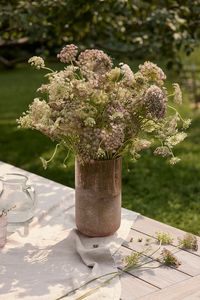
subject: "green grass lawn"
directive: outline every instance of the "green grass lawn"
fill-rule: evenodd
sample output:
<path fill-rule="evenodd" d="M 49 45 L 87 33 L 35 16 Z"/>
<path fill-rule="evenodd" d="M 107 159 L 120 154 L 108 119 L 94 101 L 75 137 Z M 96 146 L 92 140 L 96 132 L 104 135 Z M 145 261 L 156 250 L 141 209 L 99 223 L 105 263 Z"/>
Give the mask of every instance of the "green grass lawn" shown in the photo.
<path fill-rule="evenodd" d="M 182 159 L 182 162 L 173 167 L 168 165 L 162 158 L 152 157 L 150 152 L 144 154 L 142 158 L 135 164 L 129 162 L 127 158 L 124 159 L 123 170 L 123 206 L 141 213 L 146 216 L 153 218 L 196 234 L 200 234 L 200 123 L 200 116 L 199 112 L 192 112 L 187 102 L 182 109 L 184 115 L 193 115 L 193 122 L 189 132 L 189 136 L 182 144 L 177 147 L 176 152 Z M 32 70 L 28 65 L 22 65 L 16 69 L 7 71 L 2 69 L 0 72 L 0 124 L 1 128 L 0 141 L 0 160 L 10 163 L 14 165 L 72 187 L 74 186 L 74 159 L 70 158 L 67 169 L 63 169 L 62 162 L 65 153 L 60 152 L 56 159 L 47 170 L 43 170 L 39 157 L 41 156 L 48 158 L 53 151 L 55 145 L 40 133 L 27 130 L 18 129 L 15 121 L 27 108 L 35 96 L 35 90 L 40 85 L 43 75 L 43 71 Z"/>

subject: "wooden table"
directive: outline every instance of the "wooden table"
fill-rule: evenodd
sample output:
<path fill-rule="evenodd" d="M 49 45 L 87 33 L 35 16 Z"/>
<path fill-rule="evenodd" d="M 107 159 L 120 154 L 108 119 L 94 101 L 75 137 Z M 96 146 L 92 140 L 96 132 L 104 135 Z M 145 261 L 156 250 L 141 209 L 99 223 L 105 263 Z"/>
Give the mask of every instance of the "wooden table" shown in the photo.
<path fill-rule="evenodd" d="M 199 247 L 198 251 L 194 252 L 184 250 L 180 250 L 175 254 L 182 263 L 178 269 L 171 267 L 162 266 L 157 259 L 156 259 L 164 247 L 170 250 L 177 250 L 175 246 L 178 244 L 178 237 L 183 237 L 185 232 L 167 225 L 140 215 L 135 221 L 127 239 L 120 248 L 115 257 L 117 263 L 118 259 L 131 254 L 133 251 L 140 252 L 146 247 L 147 239 L 152 248 L 152 252 L 158 248 L 158 243 L 155 237 L 157 232 L 165 232 L 170 234 L 174 239 L 173 244 L 171 245 L 161 247 L 160 252 L 155 253 L 150 264 L 151 268 L 149 269 L 140 269 L 129 272 L 125 272 L 121 277 L 122 290 L 121 299 L 126 300 L 142 299 L 143 300 L 184 300 L 182 299 L 195 300 L 200 299 L 200 238 L 197 236 Z M 6 168 L 6 172 L 13 172 L 24 171 L 3 163 L 0 163 L 0 170 L 1 172 L 4 165 Z M 149 260 L 148 253 L 145 253 L 144 259 Z M 57 184 L 51 181 L 52 186 Z M 120 267 L 120 262 L 118 266 Z"/>
<path fill-rule="evenodd" d="M 151 262 L 152 269 L 135 270 L 127 273 L 121 277 L 122 289 L 121 300 L 132 300 L 136 299 L 149 300 L 181 300 L 185 299 L 190 300 L 195 300 L 200 299 L 200 238 L 197 236 L 199 248 L 197 252 L 181 250 L 175 253 L 176 257 L 182 262 L 178 269 L 171 267 L 162 266 L 156 259 L 158 256 L 158 251 L 154 256 L 155 259 Z M 183 237 L 185 232 L 170 226 L 140 215 L 134 224 L 126 241 L 120 249 L 120 252 L 125 255 L 130 255 L 133 250 L 139 252 L 144 250 L 146 239 L 150 239 L 150 243 L 152 243 L 152 251 L 158 249 L 158 244 L 154 234 L 157 232 L 165 232 L 170 234 L 174 239 L 173 245 L 165 246 L 161 247 L 160 253 L 164 247 L 170 250 L 176 250 L 175 246 L 178 242 L 177 237 Z"/>

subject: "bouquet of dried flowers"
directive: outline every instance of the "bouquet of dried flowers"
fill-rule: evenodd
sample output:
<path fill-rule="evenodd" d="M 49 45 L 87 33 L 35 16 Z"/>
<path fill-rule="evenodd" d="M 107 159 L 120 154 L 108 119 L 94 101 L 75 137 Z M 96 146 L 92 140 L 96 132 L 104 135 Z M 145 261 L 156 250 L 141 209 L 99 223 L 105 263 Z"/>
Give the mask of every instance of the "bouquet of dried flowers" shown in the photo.
<path fill-rule="evenodd" d="M 152 62 L 146 62 L 139 66 L 139 70 L 135 74 L 127 64 L 121 63 L 117 67 L 113 66 L 112 60 L 107 54 L 100 50 L 85 50 L 78 55 L 78 48 L 72 44 L 63 48 L 57 57 L 67 66 L 61 71 L 54 71 L 46 67 L 44 61 L 41 57 L 34 56 L 29 60 L 30 64 L 38 69 L 44 69 L 48 71 L 47 77 L 48 83 L 44 84 L 37 90 L 45 96 L 34 99 L 28 110 L 18 121 L 21 127 L 35 129 L 40 131 L 64 147 L 75 154 L 80 161 L 84 163 L 93 160 L 103 160 L 116 158 L 128 151 L 134 161 L 140 157 L 141 150 L 154 146 L 154 154 L 169 158 L 169 164 L 176 164 L 180 159 L 173 154 L 172 148 L 185 139 L 186 135 L 184 131 L 190 124 L 190 120 L 184 120 L 175 108 L 168 104 L 168 98 L 172 97 L 176 103 L 182 104 L 182 92 L 177 82 L 173 84 L 173 93 L 169 95 L 164 85 L 166 77 L 162 69 Z M 174 114 L 167 114 L 168 108 Z M 43 160 L 43 164 L 47 166 L 48 161 Z"/>

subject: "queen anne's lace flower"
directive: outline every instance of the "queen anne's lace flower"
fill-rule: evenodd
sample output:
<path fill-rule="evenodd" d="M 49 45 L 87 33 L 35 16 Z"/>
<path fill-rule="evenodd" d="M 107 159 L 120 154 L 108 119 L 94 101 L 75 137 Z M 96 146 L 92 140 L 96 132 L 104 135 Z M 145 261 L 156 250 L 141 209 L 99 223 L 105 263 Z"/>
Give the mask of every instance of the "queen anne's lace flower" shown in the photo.
<path fill-rule="evenodd" d="M 25 115 L 17 120 L 17 122 L 22 126 L 20 127 L 31 128 L 36 129 L 53 138 L 54 134 L 51 134 L 52 128 L 54 123 L 51 119 L 51 109 L 47 103 L 43 100 L 39 100 L 41 99 L 35 98 L 33 102 L 29 107 L 29 109 Z"/>
<path fill-rule="evenodd" d="M 91 49 L 93 50 L 86 50 L 79 55 L 78 59 L 78 63 L 84 74 L 85 72 L 86 76 L 88 73 L 92 71 L 98 75 L 102 75 L 111 70 L 112 66 L 112 61 L 110 57 L 102 51 L 101 50 L 97 50 Z"/>
<path fill-rule="evenodd" d="M 142 150 L 147 149 L 151 146 L 151 142 L 147 140 L 143 139 L 137 139 L 139 138 L 135 139 L 134 143 L 133 143 L 135 151 L 138 152 L 140 152 Z"/>
<path fill-rule="evenodd" d="M 166 142 L 169 147 L 172 147 L 178 144 L 184 140 L 187 136 L 188 135 L 184 132 L 180 132 L 176 134 L 167 138 Z"/>
<path fill-rule="evenodd" d="M 121 63 L 120 65 L 121 69 L 121 71 L 124 77 L 124 81 L 129 85 L 133 83 L 134 81 L 134 75 L 130 67 L 126 64 Z"/>
<path fill-rule="evenodd" d="M 115 82 L 119 80 L 121 73 L 121 72 L 120 68 L 115 67 L 115 68 L 111 70 L 111 71 L 107 73 L 107 76 L 109 80 Z"/>
<path fill-rule="evenodd" d="M 84 122 L 85 125 L 91 127 L 93 127 L 96 123 L 94 119 L 90 117 L 88 117 Z"/>
<path fill-rule="evenodd" d="M 65 46 L 57 56 L 60 60 L 61 62 L 65 63 L 69 63 L 75 60 L 76 56 L 78 52 L 78 47 L 73 44 L 72 44 Z"/>
<path fill-rule="evenodd" d="M 166 108 L 166 103 L 167 101 L 166 96 L 163 90 L 162 90 L 158 87 L 155 85 L 151 85 L 147 90 L 144 97 L 145 105 L 147 109 L 147 110 L 151 115 L 153 117 L 159 119 L 163 118 L 165 116 Z"/>
<path fill-rule="evenodd" d="M 150 133 L 155 131 L 157 130 L 159 126 L 155 121 L 150 120 L 146 121 L 148 120 L 144 120 L 144 124 L 142 126 L 142 130 L 143 128 L 144 132 Z"/>
<path fill-rule="evenodd" d="M 97 152 L 97 156 L 99 159 L 103 159 L 107 156 L 106 155 L 105 151 L 101 148 L 99 148 Z"/>
<path fill-rule="evenodd" d="M 161 253 L 161 257 L 160 259 L 161 263 L 165 264 L 163 265 L 171 266 L 177 268 L 181 265 L 181 263 L 175 255 L 169 250 L 164 248 Z"/>
<path fill-rule="evenodd" d="M 182 104 L 182 92 L 180 88 L 179 84 L 175 83 L 173 84 L 174 90 L 174 102 L 178 104 Z"/>
<path fill-rule="evenodd" d="M 192 120 L 190 119 L 186 119 L 188 120 L 184 120 L 183 127 L 185 129 L 189 128 L 190 124 L 191 126 Z"/>
<path fill-rule="evenodd" d="M 28 63 L 32 64 L 30 65 L 32 66 L 36 68 L 36 69 L 40 69 L 46 66 L 45 65 L 43 58 L 42 58 L 38 56 L 35 56 L 31 57 L 28 61 Z"/>
<path fill-rule="evenodd" d="M 155 64 L 151 62 L 148 61 L 144 63 L 145 64 L 139 66 L 140 71 L 142 75 L 153 81 L 155 81 L 160 84 L 164 84 L 163 83 L 166 78 L 166 76 L 162 69 L 160 68 Z"/>
<path fill-rule="evenodd" d="M 106 149 L 106 150 L 111 151 L 115 151 L 123 144 L 124 138 L 124 132 L 122 126 L 118 125 L 116 125 L 112 124 L 111 130 L 105 130 L 107 129 L 102 130 L 101 135 L 102 143 Z"/>
<path fill-rule="evenodd" d="M 180 158 L 176 157 L 172 157 L 169 161 L 170 164 L 173 165 L 177 164 L 180 160 Z"/>
<path fill-rule="evenodd" d="M 171 152 L 169 148 L 165 146 L 160 146 L 162 147 L 158 147 L 154 150 L 154 154 L 157 155 L 164 157 L 167 157 L 171 155 Z"/>
<path fill-rule="evenodd" d="M 197 251 L 198 249 L 198 241 L 196 236 L 190 233 L 186 233 L 182 238 L 178 238 L 179 242 L 179 247 L 182 247 L 180 248 L 190 250 Z"/>

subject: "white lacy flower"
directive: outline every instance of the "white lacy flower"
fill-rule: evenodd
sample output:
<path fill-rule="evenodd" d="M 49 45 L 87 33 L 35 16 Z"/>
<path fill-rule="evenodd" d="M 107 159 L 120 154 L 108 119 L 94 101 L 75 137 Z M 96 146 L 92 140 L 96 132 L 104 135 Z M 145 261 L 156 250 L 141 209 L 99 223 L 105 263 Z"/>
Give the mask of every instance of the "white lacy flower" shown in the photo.
<path fill-rule="evenodd" d="M 192 120 L 190 119 L 186 119 L 188 120 L 185 120 L 183 124 L 183 128 L 186 129 L 191 125 Z"/>
<path fill-rule="evenodd" d="M 91 117 L 88 117 L 84 122 L 85 125 L 91 127 L 92 127 L 96 124 L 95 120 Z"/>
<path fill-rule="evenodd" d="M 60 60 L 61 62 L 66 63 L 71 63 L 69 62 L 74 61 L 78 52 L 78 47 L 76 45 L 72 44 L 68 45 L 66 45 L 57 56 Z"/>
<path fill-rule="evenodd" d="M 158 123 L 157 125 L 154 121 L 150 120 L 146 122 L 145 122 L 143 126 L 142 127 L 144 131 L 150 133 L 154 131 L 158 128 Z"/>
<path fill-rule="evenodd" d="M 174 102 L 178 104 L 182 104 L 182 92 L 178 83 L 174 83 L 173 85 L 174 89 Z"/>
<path fill-rule="evenodd" d="M 111 70 L 111 71 L 107 73 L 107 76 L 110 81 L 115 82 L 119 80 L 121 72 L 120 68 L 115 67 L 115 68 Z"/>
<path fill-rule="evenodd" d="M 143 139 L 136 139 L 134 142 L 134 147 L 136 152 L 138 152 L 145 149 L 149 148 L 151 146 L 151 142 L 147 140 Z"/>
<path fill-rule="evenodd" d="M 170 147 L 172 147 L 178 144 L 184 140 L 187 136 L 187 134 L 183 132 L 180 132 L 176 134 L 168 138 L 167 137 L 166 144 Z"/>
<path fill-rule="evenodd" d="M 180 158 L 176 157 L 172 157 L 169 161 L 170 164 L 173 165 L 177 164 L 180 160 Z"/>
<path fill-rule="evenodd" d="M 134 82 L 134 75 L 130 67 L 126 64 L 120 63 L 121 70 L 123 75 L 124 75 L 124 79 L 126 83 L 127 81 L 127 84 L 130 84 Z"/>
<path fill-rule="evenodd" d="M 97 152 L 97 157 L 100 158 L 105 158 L 106 155 L 104 150 L 101 148 L 99 148 Z"/>
<path fill-rule="evenodd" d="M 151 85 L 147 90 L 144 97 L 144 100 L 147 111 L 155 118 L 160 119 L 164 118 L 166 110 L 166 106 L 167 100 L 165 93 L 162 89 L 155 85 Z"/>
<path fill-rule="evenodd" d="M 27 114 L 17 120 L 21 127 L 28 128 L 35 128 L 39 130 L 41 128 L 45 126 L 49 127 L 48 126 L 50 122 L 50 118 L 51 110 L 48 104 L 43 100 L 42 101 L 38 98 L 35 98 L 33 102 L 29 107 Z"/>
<path fill-rule="evenodd" d="M 165 146 L 160 146 L 162 147 L 158 147 L 154 150 L 154 154 L 157 155 L 164 157 L 166 157 L 172 154 L 171 153 L 171 152 L 169 148 Z"/>
<path fill-rule="evenodd" d="M 36 67 L 36 69 L 40 69 L 46 66 L 45 65 L 43 58 L 42 58 L 38 56 L 35 56 L 31 57 L 28 61 L 28 63 L 32 64 L 30 65 Z"/>
<path fill-rule="evenodd" d="M 163 83 L 166 78 L 166 76 L 162 69 L 155 64 L 151 62 L 147 61 L 144 64 L 139 66 L 140 72 L 141 72 L 143 76 L 151 78 L 151 79 L 156 81 L 161 84 L 163 84 Z"/>

